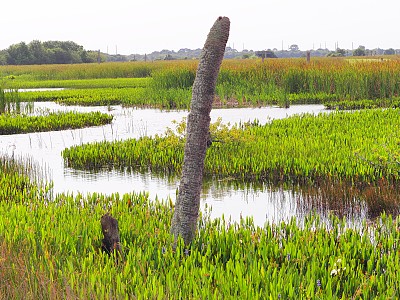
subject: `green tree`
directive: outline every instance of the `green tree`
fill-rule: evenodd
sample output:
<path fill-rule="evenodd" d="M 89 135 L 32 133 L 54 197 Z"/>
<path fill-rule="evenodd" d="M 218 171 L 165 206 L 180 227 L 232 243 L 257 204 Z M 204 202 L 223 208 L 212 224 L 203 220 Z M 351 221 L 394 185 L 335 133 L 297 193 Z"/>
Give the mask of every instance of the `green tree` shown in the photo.
<path fill-rule="evenodd" d="M 12 45 L 7 49 L 8 55 L 7 62 L 8 64 L 19 65 L 27 65 L 32 64 L 32 59 L 31 54 L 27 45 L 23 42 L 20 42 L 22 43 Z"/>
<path fill-rule="evenodd" d="M 1 52 L 0 50 L 0 65 L 6 65 L 8 60 L 8 52 L 6 50 L 2 50 Z"/>
<path fill-rule="evenodd" d="M 85 63 L 89 63 L 98 62 L 99 52 L 97 51 L 86 51 L 85 58 L 82 58 L 82 61 Z M 107 61 L 107 55 L 103 53 L 100 53 L 100 62 L 103 62 Z"/>
<path fill-rule="evenodd" d="M 72 55 L 71 53 L 64 49 L 60 48 L 54 48 L 56 49 L 52 49 L 54 54 L 54 63 L 59 64 L 69 64 L 73 62 Z"/>
<path fill-rule="evenodd" d="M 46 50 L 43 46 L 41 42 L 37 40 L 34 40 L 28 44 L 28 48 L 32 58 L 31 64 L 44 64 L 48 63 L 48 58 Z"/>
<path fill-rule="evenodd" d="M 345 56 L 346 54 L 346 50 L 345 49 L 337 48 L 336 52 L 341 56 Z"/>
<path fill-rule="evenodd" d="M 338 48 L 337 47 L 336 51 L 332 51 L 327 54 L 328 57 L 341 57 L 345 56 L 346 52 L 346 50 Z"/>
<path fill-rule="evenodd" d="M 365 46 L 361 46 L 361 44 L 358 48 L 353 51 L 353 56 L 364 56 L 366 55 L 366 51 Z"/>
<path fill-rule="evenodd" d="M 395 55 L 395 50 L 392 48 L 390 48 L 384 51 L 384 55 Z"/>
<path fill-rule="evenodd" d="M 37 40 L 34 40 L 27 45 L 23 42 L 11 46 L 2 54 L 0 63 L 13 65 L 32 64 L 67 64 L 87 62 L 93 62 L 97 61 L 97 54 L 95 59 L 84 50 L 82 46 L 70 41 L 51 41 L 41 42 Z"/>
<path fill-rule="evenodd" d="M 255 55 L 258 57 L 262 58 L 263 62 L 265 58 L 277 58 L 277 57 L 273 51 L 269 49 L 268 50 L 258 51 L 255 52 Z"/>

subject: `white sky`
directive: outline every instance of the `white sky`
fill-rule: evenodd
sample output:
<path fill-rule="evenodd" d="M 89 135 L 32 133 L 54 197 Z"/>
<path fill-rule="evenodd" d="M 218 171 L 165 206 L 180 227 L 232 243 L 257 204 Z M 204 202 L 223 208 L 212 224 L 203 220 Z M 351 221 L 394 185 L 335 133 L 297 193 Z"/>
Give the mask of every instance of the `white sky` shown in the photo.
<path fill-rule="evenodd" d="M 369 49 L 378 48 L 386 49 L 391 48 L 400 49 L 400 24 L 399 20 L 400 0 L 259 0 L 254 1 L 218 0 L 155 0 L 151 1 L 125 0 L 104 1 L 100 0 L 2 0 L 0 7 L 0 49 L 6 49 L 11 45 L 23 41 L 27 43 L 33 40 L 70 40 L 84 46 L 86 50 L 100 50 L 104 52 L 124 54 L 142 54 L 165 49 L 177 51 L 181 48 L 202 48 L 209 30 L 218 16 L 228 16 L 231 21 L 231 29 L 228 44 L 236 49 L 260 50 L 269 48 L 286 49 L 292 44 L 297 44 L 301 50 L 316 49 L 320 47 L 333 50 L 337 41 L 340 48 L 350 49 L 362 45 Z"/>

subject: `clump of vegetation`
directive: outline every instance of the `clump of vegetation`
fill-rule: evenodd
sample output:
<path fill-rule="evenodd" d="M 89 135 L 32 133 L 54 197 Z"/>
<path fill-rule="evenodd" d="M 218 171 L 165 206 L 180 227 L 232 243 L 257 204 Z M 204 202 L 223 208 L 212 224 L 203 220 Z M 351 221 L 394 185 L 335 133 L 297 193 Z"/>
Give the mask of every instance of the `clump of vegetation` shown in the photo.
<path fill-rule="evenodd" d="M 19 96 L 17 91 L 15 90 L 6 91 L 0 87 L 0 114 L 7 113 L 20 110 L 20 105 L 21 105 Z"/>
<path fill-rule="evenodd" d="M 388 108 L 400 108 L 400 97 L 394 97 L 391 99 L 387 99 L 365 100 L 350 100 L 336 101 L 328 103 L 324 103 L 326 108 L 332 110 L 350 110 L 365 109 Z"/>
<path fill-rule="evenodd" d="M 152 73 L 155 70 L 163 67 L 163 63 L 129 62 L 125 62 L 123 63 L 112 63 L 90 64 L 63 64 L 41 65 L 34 65 L 14 66 L 12 65 L 0 66 L 0 71 L 6 82 L 12 81 L 12 84 L 17 84 L 29 81 L 66 80 L 94 79 L 103 78 L 142 78 L 149 77 Z M 9 79 L 10 75 L 14 79 Z"/>
<path fill-rule="evenodd" d="M 397 140 L 393 135 L 393 130 L 399 127 L 400 115 L 398 110 L 374 110 L 349 113 L 340 112 L 328 114 L 312 115 L 299 115 L 280 120 L 274 120 L 262 126 L 255 124 L 251 125 L 237 125 L 230 128 L 221 125 L 211 132 L 215 143 L 208 149 L 205 164 L 205 172 L 208 176 L 223 177 L 232 177 L 243 180 L 301 183 L 317 182 L 321 179 L 331 178 L 337 180 L 372 182 L 384 177 L 390 180 L 398 180 L 398 173 L 389 168 L 376 168 L 364 160 L 357 158 L 361 152 L 369 161 L 376 153 L 385 154 L 376 147 L 384 143 L 390 149 L 397 149 Z M 63 150 L 63 155 L 70 167 L 82 169 L 118 168 L 147 169 L 175 174 L 180 172 L 183 156 L 184 137 L 167 130 L 167 135 L 121 141 L 103 142 L 76 146 Z"/>
<path fill-rule="evenodd" d="M 223 62 L 216 87 L 215 107 L 236 107 L 270 105 L 288 106 L 293 104 L 322 103 L 329 105 L 338 101 L 354 101 L 353 107 L 365 106 L 365 99 L 375 102 L 367 106 L 385 106 L 381 99 L 395 100 L 400 94 L 399 76 L 400 72 L 400 60 L 392 59 L 382 60 L 357 60 L 357 64 L 348 59 L 318 58 L 308 63 L 303 59 L 290 59 L 268 60 L 263 63 L 258 60 L 227 60 Z M 186 109 L 190 106 L 191 90 L 196 73 L 197 61 L 159 61 L 155 62 L 136 62 L 72 65 L 12 66 L 0 66 L 6 86 L 17 88 L 42 87 L 87 88 L 103 88 L 107 85 L 122 89 L 142 88 L 146 90 L 136 99 L 129 98 L 120 101 L 125 105 L 174 109 Z M 74 103 L 91 104 L 90 97 L 81 98 Z M 110 95 L 104 98 L 101 103 L 114 101 Z M 51 99 L 45 92 L 42 99 Z M 92 101 L 93 105 L 99 105 L 99 101 Z M 58 99 L 64 92 L 59 92 Z M 84 80 L 80 84 L 76 80 Z M 136 81 L 132 78 L 144 80 Z"/>
<path fill-rule="evenodd" d="M 223 103 L 232 102 L 233 98 L 238 106 L 253 106 L 275 104 L 284 106 L 295 103 L 321 103 L 327 101 L 375 99 L 390 99 L 400 94 L 400 87 L 397 83 L 399 78 L 396 72 L 400 67 L 399 60 L 367 61 L 355 64 L 344 59 L 316 59 L 309 63 L 302 59 L 291 59 L 269 60 L 263 63 L 258 60 L 227 60 L 223 62 L 216 87 L 216 97 Z M 190 90 L 194 80 L 195 70 L 192 64 L 183 65 L 182 63 L 174 67 L 155 70 L 152 75 L 153 81 L 151 88 L 156 92 L 160 90 L 170 90 L 171 101 L 177 100 L 181 102 L 181 96 L 173 96 L 175 90 Z"/>
<path fill-rule="evenodd" d="M 66 112 L 64 113 L 50 113 L 47 115 L 36 116 L 18 115 L 8 115 L 10 114 L 0 115 L 0 134 L 5 135 L 23 133 L 60 130 L 71 129 L 93 126 L 97 126 L 111 123 L 113 117 L 110 115 L 97 112 L 84 113 L 70 112 Z"/>
<path fill-rule="evenodd" d="M 32 199 L 37 199 L 46 202 L 51 199 L 49 197 L 51 194 L 51 185 L 50 178 L 47 178 L 44 171 L 30 158 L 17 158 L 13 155 L 10 157 L 6 156 L 4 157 L 0 157 L 0 202 L 19 203 L 23 203 Z"/>
<path fill-rule="evenodd" d="M 144 298 L 148 299 L 231 298 L 235 297 L 256 299 L 273 298 L 348 298 L 353 297 L 372 298 L 376 297 L 395 298 L 399 295 L 398 248 L 400 219 L 382 215 L 375 225 L 362 224 L 357 230 L 348 228 L 346 221 L 333 217 L 326 223 L 315 217 L 308 217 L 301 226 L 295 219 L 275 225 L 266 224 L 264 228 L 255 227 L 251 219 L 243 219 L 238 223 L 231 223 L 221 219 L 211 220 L 206 211 L 199 221 L 198 232 L 194 241 L 189 247 L 184 247 L 181 241 L 173 251 L 173 240 L 169 228 L 172 216 L 172 203 L 153 201 L 145 194 L 133 194 L 104 196 L 99 194 L 83 195 L 58 195 L 51 201 L 45 201 L 37 194 L 32 194 L 28 197 L 10 181 L 1 180 L 2 191 L 5 183 L 13 185 L 15 193 L 12 199 L 0 199 L 0 214 L 8 218 L 0 218 L 0 281 L 0 294 L 6 298 L 83 298 Z M 100 217 L 107 212 L 117 218 L 120 231 L 123 259 L 116 263 L 115 258 L 101 251 L 101 240 Z M 0 168 L 0 177 L 14 171 Z"/>
<path fill-rule="evenodd" d="M 51 91 L 34 91 L 21 93 L 21 98 L 27 101 L 33 102 L 34 101 L 40 102 L 45 101 L 54 101 L 60 104 L 67 105 L 96 106 L 119 105 L 123 104 L 125 105 L 129 104 L 133 106 L 136 102 L 139 107 L 145 105 L 145 88 L 135 87 L 133 88 L 102 88 L 70 89 Z"/>

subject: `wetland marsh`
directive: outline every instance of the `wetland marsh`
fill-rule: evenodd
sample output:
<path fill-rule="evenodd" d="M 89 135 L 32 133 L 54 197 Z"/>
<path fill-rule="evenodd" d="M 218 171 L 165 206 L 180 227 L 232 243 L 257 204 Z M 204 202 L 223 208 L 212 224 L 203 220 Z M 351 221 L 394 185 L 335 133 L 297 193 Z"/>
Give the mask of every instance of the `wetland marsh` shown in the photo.
<path fill-rule="evenodd" d="M 109 195 L 113 193 L 148 192 L 151 198 L 167 199 L 169 196 L 174 202 L 176 190 L 179 185 L 179 176 L 165 176 L 143 172 L 112 170 L 76 170 L 65 165 L 61 153 L 66 148 L 87 143 L 106 141 L 123 140 L 164 134 L 167 128 L 175 127 L 173 121 L 180 121 L 187 116 L 187 111 L 164 111 L 153 109 L 122 108 L 121 106 L 99 107 L 63 106 L 52 102 L 37 102 L 33 104 L 37 113 L 41 111 L 61 112 L 74 111 L 87 113 L 97 111 L 110 114 L 114 117 L 111 124 L 95 127 L 57 131 L 2 136 L 0 143 L 3 154 L 25 157 L 31 157 L 39 163 L 51 176 L 53 183 L 53 193 L 71 193 L 75 194 L 102 193 Z M 262 227 L 266 221 L 277 222 L 290 219 L 293 215 L 301 218 L 305 212 L 297 207 L 296 200 L 300 195 L 288 189 L 270 187 L 262 183 L 255 183 L 248 185 L 228 179 L 222 180 L 213 180 L 205 182 L 202 196 L 202 207 L 212 207 L 212 217 L 220 217 L 224 214 L 226 218 L 235 221 L 239 221 L 240 217 L 254 217 L 255 224 Z M 262 124 L 269 122 L 274 119 L 284 118 L 297 114 L 309 113 L 317 114 L 325 111 L 322 105 L 297 105 L 287 109 L 276 107 L 230 109 L 212 110 L 212 123 L 221 118 L 222 122 L 232 124 L 257 120 Z"/>
<path fill-rule="evenodd" d="M 49 130 L 40 133 L 34 127 L 16 135 L 19 126 L 0 136 L 0 270 L 0 298 L 55 299 L 106 299 L 207 299 L 216 298 L 279 299 L 398 298 L 400 294 L 399 261 L 400 245 L 399 190 L 399 140 L 400 111 L 396 108 L 400 91 L 400 60 L 395 55 L 393 59 L 355 63 L 340 59 L 317 59 L 308 64 L 299 59 L 257 61 L 231 60 L 224 62 L 217 85 L 211 132 L 214 140 L 207 152 L 201 211 L 196 239 L 187 248 L 180 242 L 175 250 L 169 229 L 179 177 L 184 136 L 184 118 L 187 113 L 196 66 L 196 61 L 33 66 L 0 66 L 3 88 L 13 90 L 10 94 L 0 93 L 5 129 L 17 116 L 21 127 L 30 122 L 29 116 L 45 116 L 72 112 L 71 118 L 78 120 L 95 111 L 113 117 L 111 122 L 96 126 L 80 123 L 77 129 L 63 129 L 56 118 L 41 121 Z M 100 217 L 108 212 L 118 219 L 124 258 L 119 262 L 101 251 Z M 14 89 L 58 88 L 63 90 L 18 92 Z M 338 110 L 353 108 L 361 110 L 343 112 Z"/>

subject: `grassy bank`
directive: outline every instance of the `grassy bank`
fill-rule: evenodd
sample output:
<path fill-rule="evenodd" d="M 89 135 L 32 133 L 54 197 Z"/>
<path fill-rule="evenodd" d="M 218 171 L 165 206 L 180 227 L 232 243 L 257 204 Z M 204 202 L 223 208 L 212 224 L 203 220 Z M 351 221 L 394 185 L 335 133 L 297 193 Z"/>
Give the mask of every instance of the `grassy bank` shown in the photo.
<path fill-rule="evenodd" d="M 302 183 L 317 182 L 321 179 L 346 180 L 352 182 L 373 182 L 383 177 L 393 180 L 398 180 L 398 168 L 393 164 L 384 164 L 393 154 L 398 153 L 398 139 L 394 133 L 399 129 L 400 115 L 398 110 L 390 109 L 386 110 L 373 110 L 348 113 L 340 112 L 328 114 L 295 116 L 280 120 L 274 120 L 262 126 L 255 124 L 239 125 L 232 128 L 216 124 L 212 130 L 214 142 L 207 152 L 205 164 L 205 175 L 220 177 L 231 177 L 242 180 Z M 73 147 L 63 151 L 63 155 L 69 166 L 80 169 L 123 168 L 138 170 L 148 170 L 170 174 L 180 173 L 183 157 L 184 142 L 182 128 L 186 124 L 180 124 L 180 133 L 176 134 L 170 130 L 165 136 L 146 137 L 136 140 L 101 142 Z"/>
<path fill-rule="evenodd" d="M 315 103 L 324 103 L 328 105 L 337 101 L 373 101 L 376 106 L 383 105 L 400 95 L 400 59 L 367 60 L 356 63 L 350 60 L 334 58 L 315 58 L 309 64 L 303 59 L 270 59 L 263 63 L 259 60 L 225 60 L 222 65 L 216 88 L 216 107 L 234 107 L 269 105 L 287 106 L 292 104 Z M 39 87 L 103 88 L 107 86 L 117 88 L 133 88 L 138 86 L 146 89 L 146 97 L 141 97 L 140 102 L 129 103 L 132 105 L 188 109 L 191 97 L 191 91 L 197 67 L 197 61 L 158 61 L 156 62 L 138 62 L 72 65 L 28 66 L 0 66 L 3 84 L 14 88 Z M 77 80 L 83 80 L 80 84 Z"/>
<path fill-rule="evenodd" d="M 0 299 L 55 299 L 59 298 L 76 299 L 127 299 L 216 299 L 239 298 L 243 299 L 288 298 L 308 299 L 371 298 L 396 298 L 400 294 L 398 265 L 399 259 L 399 230 L 400 220 L 383 215 L 374 225 L 364 223 L 358 230 L 346 228 L 346 222 L 332 217 L 329 224 L 320 222 L 319 218 L 309 217 L 301 226 L 294 220 L 274 225 L 266 224 L 264 228 L 254 227 L 250 219 L 242 219 L 238 225 L 218 219 L 213 221 L 204 215 L 200 218 L 198 234 L 190 248 L 184 248 L 180 243 L 174 253 L 169 228 L 172 215 L 171 204 L 150 200 L 146 194 L 133 194 L 104 196 L 97 194 L 85 196 L 58 195 L 52 202 L 33 194 L 27 199 L 19 189 L 12 199 L 1 199 L 0 204 L 0 226 Z M 102 237 L 99 218 L 107 211 L 118 219 L 124 258 L 118 262 L 100 250 Z M 1 180 L 1 189 L 10 182 Z M 8 176 L 1 167 L 0 177 Z"/>
<path fill-rule="evenodd" d="M 0 134 L 4 135 L 24 133 L 34 132 L 53 131 L 81 128 L 85 127 L 102 125 L 111 123 L 113 117 L 110 115 L 97 112 L 86 113 L 70 112 L 63 113 L 50 113 L 46 115 L 36 116 L 5 114 L 0 115 Z"/>

